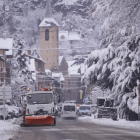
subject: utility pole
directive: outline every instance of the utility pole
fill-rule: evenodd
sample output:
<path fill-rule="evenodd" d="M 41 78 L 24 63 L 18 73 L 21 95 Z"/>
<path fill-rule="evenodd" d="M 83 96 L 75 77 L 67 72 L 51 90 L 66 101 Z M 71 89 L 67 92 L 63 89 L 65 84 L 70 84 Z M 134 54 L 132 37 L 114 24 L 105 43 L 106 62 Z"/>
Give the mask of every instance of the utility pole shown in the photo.
<path fill-rule="evenodd" d="M 5 83 L 4 81 L 3 90 L 3 99 L 4 111 L 4 122 L 5 120 L 5 110 L 6 112 L 5 103 Z"/>
<path fill-rule="evenodd" d="M 139 115 L 140 111 L 139 113 L 140 100 L 140 83 L 138 86 L 138 122 L 139 120 Z"/>

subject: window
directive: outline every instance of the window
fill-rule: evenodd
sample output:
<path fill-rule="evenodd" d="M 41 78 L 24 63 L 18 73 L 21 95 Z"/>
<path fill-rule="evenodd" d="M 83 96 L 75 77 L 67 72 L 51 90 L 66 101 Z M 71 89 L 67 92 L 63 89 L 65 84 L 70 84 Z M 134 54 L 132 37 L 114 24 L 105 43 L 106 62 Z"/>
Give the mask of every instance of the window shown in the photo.
<path fill-rule="evenodd" d="M 41 71 L 42 71 L 42 63 L 40 62 L 38 62 L 38 70 Z"/>
<path fill-rule="evenodd" d="M 45 40 L 48 41 L 49 39 L 49 30 L 47 28 L 45 31 Z"/>
<path fill-rule="evenodd" d="M 64 111 L 75 111 L 75 106 L 64 106 Z"/>

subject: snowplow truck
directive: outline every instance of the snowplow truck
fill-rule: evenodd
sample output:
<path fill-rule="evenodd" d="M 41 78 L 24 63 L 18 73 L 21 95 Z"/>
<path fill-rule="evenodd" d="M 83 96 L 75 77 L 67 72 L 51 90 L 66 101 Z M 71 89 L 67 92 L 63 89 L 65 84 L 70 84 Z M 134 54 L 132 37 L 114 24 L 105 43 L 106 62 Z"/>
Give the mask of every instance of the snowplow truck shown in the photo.
<path fill-rule="evenodd" d="M 23 126 L 38 126 L 47 125 L 54 126 L 56 125 L 55 110 L 54 95 L 53 91 L 46 91 L 42 90 L 44 91 L 36 91 L 27 93 L 25 97 L 24 96 L 24 100 L 26 100 L 25 110 L 24 115 L 23 124 L 20 125 Z"/>

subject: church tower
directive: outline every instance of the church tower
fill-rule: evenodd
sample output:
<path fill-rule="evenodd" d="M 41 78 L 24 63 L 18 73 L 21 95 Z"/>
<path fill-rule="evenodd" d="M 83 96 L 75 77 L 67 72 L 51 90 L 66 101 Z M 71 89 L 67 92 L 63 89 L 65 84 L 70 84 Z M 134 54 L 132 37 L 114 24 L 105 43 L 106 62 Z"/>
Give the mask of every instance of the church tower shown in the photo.
<path fill-rule="evenodd" d="M 53 17 L 51 5 L 51 0 L 46 0 L 46 13 L 45 17 L 39 26 L 40 30 L 40 49 L 51 49 L 49 50 L 40 51 L 41 58 L 46 62 L 45 67 L 45 69 L 54 70 L 58 70 L 59 68 L 59 64 L 58 60 L 59 54 L 59 50 L 55 48 L 58 48 L 58 30 L 59 26 L 58 24 Z"/>

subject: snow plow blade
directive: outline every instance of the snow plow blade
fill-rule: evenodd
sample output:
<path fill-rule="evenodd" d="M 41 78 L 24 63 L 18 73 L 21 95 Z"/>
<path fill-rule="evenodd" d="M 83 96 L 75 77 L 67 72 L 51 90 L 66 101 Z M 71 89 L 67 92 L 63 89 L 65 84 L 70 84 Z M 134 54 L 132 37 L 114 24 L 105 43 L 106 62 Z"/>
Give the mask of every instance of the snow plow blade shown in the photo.
<path fill-rule="evenodd" d="M 21 126 L 55 126 L 56 125 L 56 121 L 55 117 L 51 116 L 37 116 L 39 117 L 33 116 L 25 116 L 25 123 L 21 124 Z"/>

